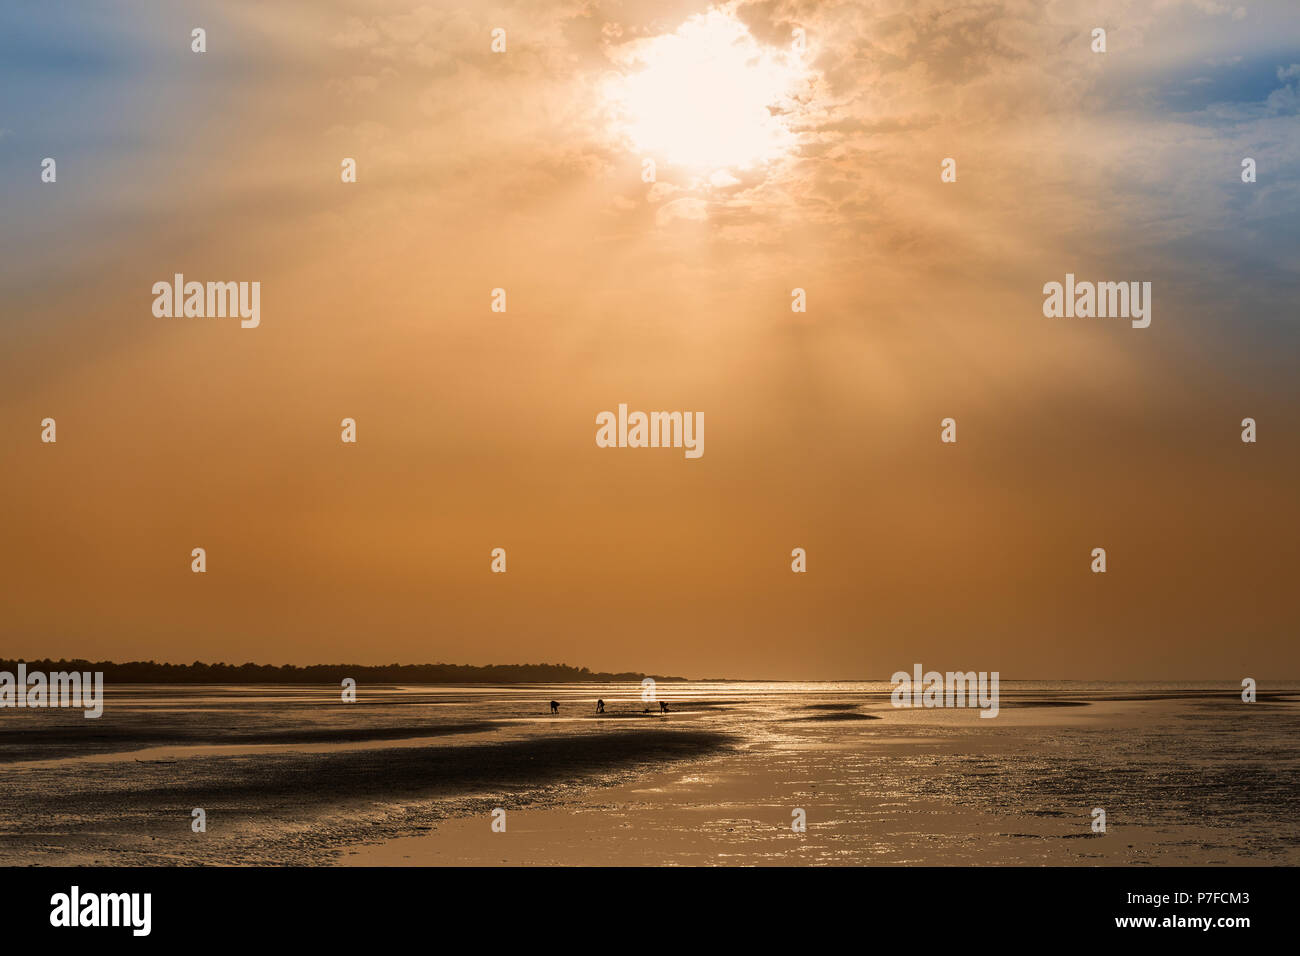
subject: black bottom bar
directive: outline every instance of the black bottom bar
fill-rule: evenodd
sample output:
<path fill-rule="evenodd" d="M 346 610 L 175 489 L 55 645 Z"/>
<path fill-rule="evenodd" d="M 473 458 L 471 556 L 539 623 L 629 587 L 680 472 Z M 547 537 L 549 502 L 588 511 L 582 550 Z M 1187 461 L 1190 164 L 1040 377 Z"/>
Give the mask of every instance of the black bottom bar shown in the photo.
<path fill-rule="evenodd" d="M 883 868 L 855 869 L 262 869 L 61 868 L 0 870 L 5 939 L 78 936 L 80 942 L 116 939 L 132 944 L 199 942 L 375 943 L 398 933 L 436 945 L 499 944 L 504 940 L 595 948 L 602 952 L 629 947 L 693 948 L 694 927 L 703 927 L 707 938 L 757 939 L 788 932 L 824 940 L 829 932 L 908 945 L 930 934 L 944 947 L 991 932 L 988 942 L 1026 932 L 1055 934 L 1061 940 L 1132 937 L 1145 940 L 1198 938 L 1230 945 L 1261 929 L 1275 934 L 1288 925 L 1294 869 L 1217 867 L 1169 869 Z M 70 923 L 75 885 L 78 921 L 118 921 L 118 926 L 54 926 L 52 920 Z M 104 899 L 103 894 L 149 894 L 148 936 L 134 934 L 144 923 L 144 897 Z"/>

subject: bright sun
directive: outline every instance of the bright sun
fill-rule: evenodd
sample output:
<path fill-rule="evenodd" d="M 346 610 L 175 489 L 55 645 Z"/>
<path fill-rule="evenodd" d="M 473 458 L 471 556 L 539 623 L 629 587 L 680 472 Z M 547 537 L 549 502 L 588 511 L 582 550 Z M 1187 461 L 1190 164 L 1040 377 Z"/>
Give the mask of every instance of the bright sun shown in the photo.
<path fill-rule="evenodd" d="M 716 9 L 688 19 L 676 32 L 625 44 L 616 53 L 626 72 L 610 80 L 606 90 L 619 132 L 641 153 L 667 163 L 706 173 L 729 168 L 747 168 L 790 155 L 797 139 L 782 117 L 808 72 L 793 50 L 781 51 L 760 46 L 741 22 L 728 12 Z"/>

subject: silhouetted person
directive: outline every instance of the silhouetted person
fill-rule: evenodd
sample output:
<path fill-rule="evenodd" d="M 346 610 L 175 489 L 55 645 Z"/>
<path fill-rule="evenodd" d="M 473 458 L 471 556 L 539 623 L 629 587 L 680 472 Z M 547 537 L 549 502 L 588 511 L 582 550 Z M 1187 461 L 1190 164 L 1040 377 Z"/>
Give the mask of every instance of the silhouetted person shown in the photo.
<path fill-rule="evenodd" d="M 659 704 L 661 713 L 666 713 L 670 712 L 668 705 L 666 701 L 660 701 Z"/>
<path fill-rule="evenodd" d="M 605 711 L 605 705 L 603 699 L 598 699 L 596 706 L 596 712 L 599 714 L 603 714 Z"/>
<path fill-rule="evenodd" d="M 552 714 L 558 714 L 559 705 L 558 701 L 552 700 L 550 702 L 550 710 Z"/>

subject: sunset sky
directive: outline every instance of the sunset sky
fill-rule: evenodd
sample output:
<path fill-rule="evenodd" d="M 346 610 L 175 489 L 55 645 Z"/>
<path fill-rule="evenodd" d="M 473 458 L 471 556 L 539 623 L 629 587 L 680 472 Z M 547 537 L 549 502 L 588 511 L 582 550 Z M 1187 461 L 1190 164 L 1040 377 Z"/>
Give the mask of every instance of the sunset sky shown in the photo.
<path fill-rule="evenodd" d="M 1300 556 L 1300 20 L 1294 2 L 732 2 L 293 2 L 3 5 L 0 22 L 0 656 L 263 662 L 550 662 L 695 677 L 877 679 L 910 667 L 1000 671 L 1004 679 L 1297 678 Z M 151 286 L 178 273 L 197 281 L 260 281 L 261 326 L 243 330 L 235 318 L 155 318 Z M 706 450 L 597 448 L 595 415 L 618 407 L 704 412 Z M 1153 321 L 1043 317 L 1043 285 L 1078 279 L 1153 283 Z M 492 548 L 508 550 L 508 573 L 489 573 Z M 939 442 L 942 418 L 957 419 L 957 444 Z M 340 442 L 342 418 L 357 419 L 358 444 Z M 808 574 L 791 573 L 792 548 L 807 549 Z M 57 444 L 40 442 L 42 418 L 57 419 Z M 1107 574 L 1089 572 L 1094 547 L 1108 551 Z M 340 182 L 342 158 L 357 159 L 358 182 Z M 192 548 L 207 549 L 208 572 L 191 573 Z M 41 183 L 42 158 L 57 159 L 57 183 Z M 192 28 L 207 30 L 207 53 L 190 52 Z M 490 311 L 492 289 L 507 289 L 508 312 Z M 1239 440 L 1246 416 L 1258 421 L 1258 443 Z M 1093 27 L 1107 30 L 1107 53 L 1091 52 Z M 1242 158 L 1257 161 L 1258 182 L 1241 182 Z M 793 288 L 807 290 L 807 313 L 791 312 Z M 939 181 L 944 158 L 956 159 L 957 182 Z M 506 30 L 506 53 L 490 51 L 492 29 Z"/>

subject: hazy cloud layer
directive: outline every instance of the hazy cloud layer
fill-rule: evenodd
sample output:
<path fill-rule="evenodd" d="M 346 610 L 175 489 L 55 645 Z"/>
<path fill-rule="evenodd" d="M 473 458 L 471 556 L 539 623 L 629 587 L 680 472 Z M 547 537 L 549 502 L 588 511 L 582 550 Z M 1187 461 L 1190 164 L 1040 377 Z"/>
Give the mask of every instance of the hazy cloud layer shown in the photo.
<path fill-rule="evenodd" d="M 1236 665 L 1292 675 L 1300 413 L 1295 373 L 1300 133 L 1300 27 L 1292 3 L 1149 2 L 759 2 L 728 5 L 764 54 L 784 55 L 796 27 L 807 31 L 806 72 L 771 108 L 795 147 L 772 162 L 701 171 L 659 160 L 651 185 L 606 93 L 645 46 L 710 8 L 690 2 L 370 3 L 302 2 L 233 5 L 137 4 L 129 11 L 16 3 L 0 11 L 0 284 L 0 423 L 6 444 L 0 634 L 11 654 L 284 660 L 566 660 L 596 668 L 744 676 L 873 677 L 933 656 L 1014 676 L 1206 676 Z M 698 463 L 595 449 L 594 414 L 618 404 L 706 411 L 710 448 Z M 150 285 L 174 274 L 263 282 L 263 326 L 255 330 L 150 315 Z M 1042 285 L 1065 275 L 1154 283 L 1153 326 L 1042 318 Z M 1086 573 L 1088 550 L 1103 543 L 1113 552 L 1107 591 Z M 1237 422 L 1255 415 L 1265 438 L 1242 459 Z M 336 423 L 356 416 L 361 442 L 341 458 Z M 1006 660 L 976 663 L 960 655 L 981 637 Z M 788 553 L 806 546 L 813 574 L 791 582 Z M 189 548 L 209 547 L 207 579 L 188 573 Z M 36 422 L 57 415 L 59 445 L 41 447 Z M 510 574 L 487 575 L 493 546 L 510 548 Z M 939 446 L 938 420 L 958 418 L 960 444 Z M 58 186 L 39 183 L 43 156 L 59 157 Z M 207 28 L 209 53 L 189 53 L 189 29 Z M 358 159 L 359 183 L 338 182 L 342 157 Z M 510 312 L 490 314 L 488 294 L 507 287 Z M 809 313 L 790 313 L 792 288 L 807 289 Z M 492 28 L 507 29 L 508 54 L 490 53 Z M 1108 53 L 1088 49 L 1095 26 L 1107 29 Z M 957 159 L 958 182 L 939 182 L 944 157 Z M 1258 183 L 1239 180 L 1245 156 L 1258 162 Z"/>

